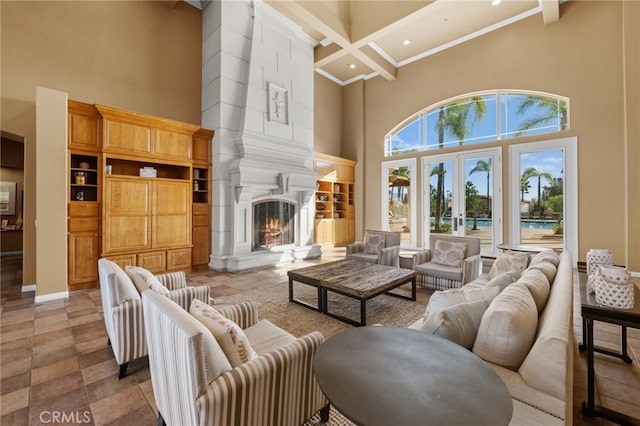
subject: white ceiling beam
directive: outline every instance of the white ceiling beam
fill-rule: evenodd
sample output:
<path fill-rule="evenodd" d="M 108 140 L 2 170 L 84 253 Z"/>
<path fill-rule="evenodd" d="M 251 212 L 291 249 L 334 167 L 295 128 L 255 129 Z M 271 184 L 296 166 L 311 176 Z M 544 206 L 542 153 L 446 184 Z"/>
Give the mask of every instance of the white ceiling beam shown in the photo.
<path fill-rule="evenodd" d="M 559 0 L 539 0 L 539 6 L 542 11 L 543 21 L 545 25 L 549 25 L 558 21 L 560 17 L 559 8 Z"/>

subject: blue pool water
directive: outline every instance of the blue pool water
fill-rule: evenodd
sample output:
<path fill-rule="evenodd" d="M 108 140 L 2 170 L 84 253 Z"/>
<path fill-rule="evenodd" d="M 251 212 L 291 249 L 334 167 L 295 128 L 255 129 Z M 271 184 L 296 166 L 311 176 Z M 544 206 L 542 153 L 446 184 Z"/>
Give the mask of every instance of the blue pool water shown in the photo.
<path fill-rule="evenodd" d="M 528 229 L 553 229 L 558 222 L 554 220 L 530 220 L 522 219 L 521 222 L 521 228 Z M 477 219 L 477 227 L 492 227 L 492 219 Z M 472 219 L 466 219 L 466 225 L 472 228 L 474 220 Z M 447 224 L 451 222 L 451 218 L 442 218 L 442 223 L 447 223 Z M 432 221 L 433 224 L 433 218 Z"/>

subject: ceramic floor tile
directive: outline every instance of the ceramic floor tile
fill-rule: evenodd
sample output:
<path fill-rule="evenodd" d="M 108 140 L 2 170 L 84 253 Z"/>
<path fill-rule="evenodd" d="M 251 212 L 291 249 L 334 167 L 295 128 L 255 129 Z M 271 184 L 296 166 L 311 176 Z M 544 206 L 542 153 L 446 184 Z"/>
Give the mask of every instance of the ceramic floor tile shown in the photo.
<path fill-rule="evenodd" d="M 2 379 L 26 372 L 30 370 L 32 365 L 32 361 L 30 357 L 28 358 L 22 359 L 0 365 L 0 378 Z"/>
<path fill-rule="evenodd" d="M 96 402 L 126 390 L 137 385 L 137 379 L 132 375 L 128 375 L 121 379 L 119 379 L 117 375 L 114 374 L 100 380 L 87 385 L 86 388 L 87 393 L 90 403 Z"/>
<path fill-rule="evenodd" d="M 108 360 L 92 365 L 89 367 L 82 369 L 82 374 L 86 385 L 96 382 L 107 377 L 113 376 L 117 377 L 119 373 L 119 367 L 117 363 L 114 358 L 109 360 Z"/>
<path fill-rule="evenodd" d="M 84 383 L 80 371 L 76 371 L 66 375 L 50 380 L 31 387 L 31 403 L 34 404 L 41 403 L 57 396 L 61 394 L 65 394 L 74 390 L 79 389 L 84 387 Z"/>
<path fill-rule="evenodd" d="M 149 407 L 144 396 L 137 386 L 127 389 L 111 396 L 90 404 L 94 419 L 96 424 L 107 424 L 142 407 Z"/>
<path fill-rule="evenodd" d="M 25 408 L 18 410 L 12 412 L 7 414 L 3 414 L 0 418 L 0 424 L 4 425 L 19 426 L 29 426 L 29 408 L 25 406 Z"/>
<path fill-rule="evenodd" d="M 2 395 L 16 391 L 25 388 L 29 387 L 31 375 L 30 370 L 10 377 L 4 378 L 0 380 L 0 394 Z"/>
<path fill-rule="evenodd" d="M 91 417 L 91 413 L 86 395 L 85 389 L 81 387 L 66 393 L 58 393 L 51 398 L 44 401 L 34 401 L 30 407 L 30 425 L 51 424 L 54 413 L 59 413 L 74 419 L 83 419 Z"/>
<path fill-rule="evenodd" d="M 137 409 L 130 412 L 105 424 L 111 426 L 138 426 L 143 424 L 150 425 L 154 425 L 157 420 L 156 413 L 151 407 L 147 406 L 142 406 Z"/>
<path fill-rule="evenodd" d="M 27 387 L 2 395 L 0 406 L 0 410 L 3 414 L 12 412 L 29 406 L 29 399 L 30 389 Z"/>
<path fill-rule="evenodd" d="M 78 361 L 81 369 L 100 363 L 104 361 L 110 360 L 114 358 L 113 350 L 105 344 L 104 346 L 92 352 L 80 354 L 77 355 Z M 103 340 L 103 344 L 105 343 Z"/>
<path fill-rule="evenodd" d="M 80 370 L 77 358 L 73 356 L 51 364 L 38 368 L 32 369 L 32 386 L 63 376 L 76 371 Z"/>

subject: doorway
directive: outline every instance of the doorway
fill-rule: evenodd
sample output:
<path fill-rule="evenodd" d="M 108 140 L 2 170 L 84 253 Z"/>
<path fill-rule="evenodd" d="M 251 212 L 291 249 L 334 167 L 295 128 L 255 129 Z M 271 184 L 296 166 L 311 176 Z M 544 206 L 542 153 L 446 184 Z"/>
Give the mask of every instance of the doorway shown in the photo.
<path fill-rule="evenodd" d="M 455 236 L 465 236 L 481 238 L 481 254 L 495 254 L 497 244 L 502 243 L 502 229 L 501 152 L 499 148 L 492 149 L 477 150 L 456 154 L 447 154 L 422 157 L 422 171 L 424 192 L 423 199 L 423 240 L 426 247 L 431 234 L 445 234 Z"/>

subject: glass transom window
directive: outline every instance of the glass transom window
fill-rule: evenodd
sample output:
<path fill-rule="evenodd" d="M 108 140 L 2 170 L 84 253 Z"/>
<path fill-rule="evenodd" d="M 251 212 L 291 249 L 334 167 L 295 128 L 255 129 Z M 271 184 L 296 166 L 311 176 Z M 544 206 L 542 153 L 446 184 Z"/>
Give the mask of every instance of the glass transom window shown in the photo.
<path fill-rule="evenodd" d="M 385 156 L 393 156 L 415 152 L 430 151 L 459 146 L 465 146 L 524 136 L 563 131 L 569 129 L 568 98 L 540 92 L 516 91 L 500 91 L 498 92 L 485 92 L 462 96 L 430 106 L 406 119 L 393 129 L 385 138 Z"/>

